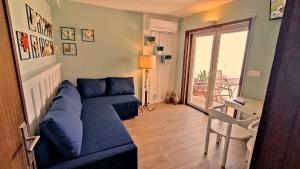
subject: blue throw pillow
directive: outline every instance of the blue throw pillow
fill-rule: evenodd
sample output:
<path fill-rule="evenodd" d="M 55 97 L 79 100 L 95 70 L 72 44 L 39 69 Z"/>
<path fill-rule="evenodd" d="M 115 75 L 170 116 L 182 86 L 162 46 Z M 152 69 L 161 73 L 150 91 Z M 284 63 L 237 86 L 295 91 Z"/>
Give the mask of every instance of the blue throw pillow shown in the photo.
<path fill-rule="evenodd" d="M 59 92 L 62 88 L 67 87 L 75 87 L 70 81 L 66 80 L 64 80 L 65 81 L 62 81 L 60 86 L 59 86 L 58 90 Z"/>
<path fill-rule="evenodd" d="M 116 77 L 109 77 L 107 78 L 108 84 L 108 95 L 112 96 L 115 95 L 134 95 L 134 86 L 133 77 L 124 78 Z"/>
<path fill-rule="evenodd" d="M 76 157 L 80 155 L 82 141 L 83 133 L 83 127 L 81 119 L 74 114 L 75 113 L 68 112 L 64 110 L 52 110 L 54 111 L 49 111 L 39 125 L 41 134 L 45 136 L 54 144 L 57 149 L 66 159 L 70 159 Z"/>
<path fill-rule="evenodd" d="M 94 97 L 105 96 L 106 94 L 106 79 L 77 79 L 77 84 L 79 92 L 83 99 L 84 98 L 89 98 Z"/>
<path fill-rule="evenodd" d="M 66 86 L 62 88 L 61 89 L 56 97 L 54 98 L 54 102 L 50 109 L 50 110 L 61 109 L 74 110 L 71 112 L 74 112 L 79 118 L 81 115 L 82 106 L 80 94 L 74 86 Z"/>

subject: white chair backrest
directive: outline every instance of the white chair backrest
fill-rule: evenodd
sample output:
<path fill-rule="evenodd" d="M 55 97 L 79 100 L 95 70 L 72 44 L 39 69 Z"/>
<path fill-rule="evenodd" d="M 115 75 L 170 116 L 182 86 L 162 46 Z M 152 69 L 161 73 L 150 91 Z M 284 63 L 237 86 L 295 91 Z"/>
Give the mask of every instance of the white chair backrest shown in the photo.
<path fill-rule="evenodd" d="M 208 112 L 210 117 L 227 123 L 234 124 L 244 125 L 248 125 L 254 121 L 260 118 L 256 116 L 253 116 L 245 120 L 238 120 L 235 118 L 227 114 L 227 106 L 223 105 L 220 106 L 217 106 L 209 108 Z"/>
<path fill-rule="evenodd" d="M 258 119 L 254 121 L 248 126 L 248 130 L 254 135 L 256 135 L 257 131 L 258 131 L 258 127 L 260 122 L 260 119 Z"/>
<path fill-rule="evenodd" d="M 217 119 L 224 122 L 232 124 L 238 124 L 238 121 L 234 118 L 230 116 L 227 114 L 225 113 L 227 112 L 223 112 L 220 110 L 217 109 L 222 107 L 216 107 L 218 108 L 213 108 L 209 109 L 209 116 L 215 119 Z"/>

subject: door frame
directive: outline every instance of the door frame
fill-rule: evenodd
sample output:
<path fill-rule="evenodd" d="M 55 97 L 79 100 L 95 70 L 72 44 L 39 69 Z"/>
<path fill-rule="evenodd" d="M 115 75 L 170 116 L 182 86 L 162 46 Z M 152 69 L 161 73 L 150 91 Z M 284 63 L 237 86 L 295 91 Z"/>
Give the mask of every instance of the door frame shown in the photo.
<path fill-rule="evenodd" d="M 206 113 L 202 110 L 192 105 L 187 104 L 188 95 L 189 79 L 190 72 L 191 66 L 191 60 L 193 48 L 193 39 L 195 35 L 196 34 L 200 32 L 221 30 L 230 27 L 237 25 L 246 24 L 248 24 L 248 36 L 246 44 L 245 52 L 243 61 L 242 66 L 242 70 L 240 80 L 240 84 L 238 89 L 238 93 L 242 92 L 241 91 L 242 84 L 244 77 L 245 73 L 245 69 L 247 58 L 249 51 L 249 45 L 251 40 L 252 28 L 253 23 L 255 18 L 251 16 L 251 18 L 244 19 L 226 23 L 200 28 L 185 31 L 185 44 L 184 49 L 183 66 L 182 79 L 181 92 L 180 103 L 188 105 Z"/>

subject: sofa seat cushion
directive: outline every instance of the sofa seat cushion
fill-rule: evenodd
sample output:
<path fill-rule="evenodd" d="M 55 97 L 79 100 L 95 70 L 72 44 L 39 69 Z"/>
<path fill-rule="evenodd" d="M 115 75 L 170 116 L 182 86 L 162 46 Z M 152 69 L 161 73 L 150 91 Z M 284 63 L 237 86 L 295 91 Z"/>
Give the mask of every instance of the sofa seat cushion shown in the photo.
<path fill-rule="evenodd" d="M 111 104 L 114 108 L 118 114 L 121 119 L 125 119 L 127 118 L 136 116 L 138 113 L 139 100 L 134 97 L 135 96 L 129 95 L 120 95 L 118 96 L 111 96 L 99 97 L 84 99 L 82 100 L 82 104 L 87 106 L 83 106 L 85 107 L 89 107 L 91 105 L 95 105 L 99 104 L 106 105 Z"/>
<path fill-rule="evenodd" d="M 138 164 L 137 157 L 137 147 L 133 144 L 128 144 L 126 145 L 125 145 L 109 149 L 91 154 L 85 156 L 81 156 L 67 161 L 61 161 L 58 163 L 49 167 L 45 167 L 40 169 L 137 169 Z"/>
<path fill-rule="evenodd" d="M 81 117 L 83 124 L 83 134 L 81 151 L 80 156 L 83 156 L 108 149 L 110 149 L 124 145 L 133 143 L 132 139 L 126 130 L 117 114 L 114 109 L 111 105 L 96 104 L 92 104 L 88 103 L 83 103 L 83 108 Z"/>

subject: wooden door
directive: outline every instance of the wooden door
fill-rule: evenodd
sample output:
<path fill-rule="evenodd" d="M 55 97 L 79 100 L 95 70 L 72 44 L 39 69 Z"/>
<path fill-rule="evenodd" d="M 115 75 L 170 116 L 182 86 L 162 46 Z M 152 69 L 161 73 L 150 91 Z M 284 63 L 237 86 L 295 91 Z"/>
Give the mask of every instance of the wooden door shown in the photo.
<path fill-rule="evenodd" d="M 277 46 L 267 93 L 261 121 L 258 133 L 250 168 L 253 169 L 300 169 L 300 18 L 300 0 L 287 0 L 287 4 L 285 10 L 285 15 L 283 19 Z"/>
<path fill-rule="evenodd" d="M 0 71 L 0 131 L 0 169 L 25 169 L 27 165 L 25 160 L 24 151 L 21 139 L 20 130 L 19 128 L 24 120 L 24 116 L 22 108 L 22 103 L 16 68 L 16 65 L 14 59 L 12 44 L 10 37 L 10 35 L 4 0 L 1 0 L 0 5 Z"/>

